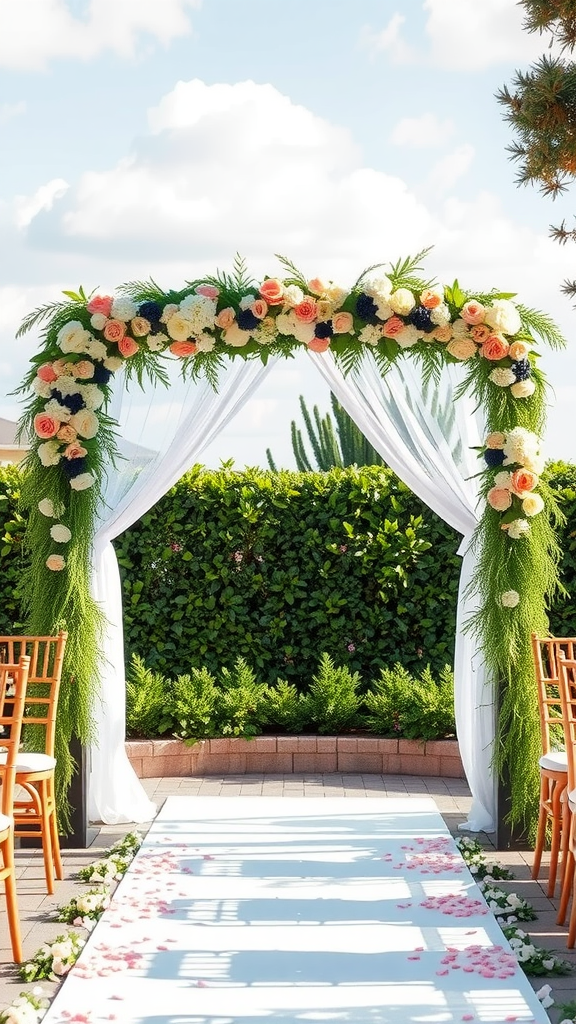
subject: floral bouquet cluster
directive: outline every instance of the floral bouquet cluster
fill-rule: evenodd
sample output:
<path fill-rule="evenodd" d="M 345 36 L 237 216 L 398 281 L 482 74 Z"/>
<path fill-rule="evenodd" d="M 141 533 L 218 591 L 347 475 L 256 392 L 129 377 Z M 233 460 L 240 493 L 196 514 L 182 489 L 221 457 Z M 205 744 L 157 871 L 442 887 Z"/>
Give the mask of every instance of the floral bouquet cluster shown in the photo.
<path fill-rule="evenodd" d="M 548 950 L 543 949 L 534 945 L 529 935 L 521 929 L 514 926 L 503 927 L 504 933 L 520 966 L 526 974 L 537 976 L 548 975 L 564 975 L 571 972 L 571 965 L 557 957 Z"/>
<path fill-rule="evenodd" d="M 30 992 L 21 992 L 5 1010 L 0 1013 L 0 1024 L 37 1024 L 43 1017 L 49 1005 L 49 1000 L 43 996 L 43 989 L 37 986 Z"/>
<path fill-rule="evenodd" d="M 499 862 L 487 861 L 485 851 L 478 839 L 462 836 L 455 840 L 458 849 L 471 874 L 478 879 L 489 883 L 498 880 L 509 880 L 514 877 L 511 871 Z"/>
<path fill-rule="evenodd" d="M 69 904 L 59 907 L 56 913 L 56 920 L 77 926 L 83 927 L 90 932 L 110 904 L 110 895 L 108 889 L 93 889 L 78 897 L 72 898 Z"/>
<path fill-rule="evenodd" d="M 82 881 L 109 884 L 122 878 L 126 872 L 142 842 L 142 836 L 137 832 L 131 832 L 105 852 L 104 857 L 79 870 L 79 877 Z"/>
<path fill-rule="evenodd" d="M 528 902 L 514 893 L 508 893 L 491 883 L 481 882 L 480 887 L 488 907 L 501 924 L 513 924 L 519 920 L 524 921 L 533 920 L 537 917 L 534 909 Z"/>
<path fill-rule="evenodd" d="M 52 943 L 43 944 L 32 959 L 21 965 L 19 969 L 20 976 L 26 981 L 30 982 L 42 979 L 57 980 L 69 972 L 78 958 L 86 942 L 75 932 L 68 933 L 57 937 Z"/>

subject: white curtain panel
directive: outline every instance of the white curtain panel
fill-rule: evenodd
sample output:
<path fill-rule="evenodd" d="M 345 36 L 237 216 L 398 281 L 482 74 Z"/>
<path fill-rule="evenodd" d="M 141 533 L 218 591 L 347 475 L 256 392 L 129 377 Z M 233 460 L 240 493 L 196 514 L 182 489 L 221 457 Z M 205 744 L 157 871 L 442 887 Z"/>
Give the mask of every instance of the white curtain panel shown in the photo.
<path fill-rule="evenodd" d="M 492 768 L 495 734 L 495 710 L 492 686 L 487 682 L 483 660 L 474 638 L 462 628 L 476 608 L 466 591 L 476 563 L 470 542 L 477 523 L 478 497 L 476 476 L 481 468 L 472 447 L 481 445 L 484 427 L 467 397 L 454 402 L 453 391 L 461 377 L 461 367 L 444 367 L 440 389 L 433 401 L 441 407 L 432 409 L 431 389 L 423 389 L 420 374 L 409 358 L 399 360 L 383 378 L 368 353 L 360 367 L 345 376 L 330 353 L 309 354 L 341 404 L 389 466 L 429 507 L 464 537 L 458 552 L 463 556 L 458 602 L 454 670 L 456 723 L 462 761 L 473 799 L 469 820 L 460 827 L 472 831 L 494 831 L 496 819 L 496 779 Z M 451 436 L 445 434 L 448 425 Z"/>
<path fill-rule="evenodd" d="M 92 593 L 105 612 L 107 623 L 103 644 L 104 657 L 100 677 L 100 694 L 95 713 L 97 742 L 90 750 L 88 810 L 90 820 L 113 824 L 149 821 L 157 808 L 148 798 L 127 757 L 125 750 L 125 673 L 121 586 L 118 565 L 112 541 L 142 516 L 198 461 L 201 453 L 247 402 L 273 364 L 273 359 L 264 367 L 259 361 L 229 360 L 220 374 L 217 392 L 204 380 L 180 388 L 174 407 L 165 406 L 160 417 L 153 415 L 154 404 L 157 408 L 164 389 L 150 388 L 145 398 L 140 397 L 140 407 L 145 402 L 145 419 L 150 418 L 148 433 L 157 452 L 134 441 L 124 446 L 126 457 L 110 475 L 94 544 Z M 120 418 L 120 401 L 118 397 L 113 404 L 113 416 Z"/>

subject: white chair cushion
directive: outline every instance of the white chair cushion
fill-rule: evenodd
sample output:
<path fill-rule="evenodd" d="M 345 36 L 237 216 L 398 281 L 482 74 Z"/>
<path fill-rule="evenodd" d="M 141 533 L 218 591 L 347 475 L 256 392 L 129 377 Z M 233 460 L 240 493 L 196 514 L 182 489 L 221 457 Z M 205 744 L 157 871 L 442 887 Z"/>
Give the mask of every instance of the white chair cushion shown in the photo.
<path fill-rule="evenodd" d="M 568 801 L 570 809 L 572 812 L 576 813 L 576 790 L 572 790 L 568 795 Z"/>
<path fill-rule="evenodd" d="M 560 771 L 567 772 L 567 755 L 566 751 L 552 751 L 547 754 L 541 756 L 539 760 L 539 767 L 552 771 Z"/>
<path fill-rule="evenodd" d="M 13 818 L 12 818 L 0 813 L 0 833 L 10 828 L 13 823 Z"/>
<path fill-rule="evenodd" d="M 47 771 L 54 769 L 57 760 L 43 753 L 39 753 L 20 751 L 16 763 L 16 773 Z M 0 753 L 0 765 L 6 763 L 7 753 Z"/>

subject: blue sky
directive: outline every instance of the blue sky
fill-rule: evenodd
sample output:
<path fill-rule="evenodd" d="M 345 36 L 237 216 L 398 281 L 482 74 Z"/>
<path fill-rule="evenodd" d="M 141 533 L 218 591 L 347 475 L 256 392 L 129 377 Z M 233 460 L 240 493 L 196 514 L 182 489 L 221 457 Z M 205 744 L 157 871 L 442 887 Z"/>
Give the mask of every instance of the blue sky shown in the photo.
<path fill-rule="evenodd" d="M 19 382 L 38 340 L 31 336 L 14 343 L 14 332 L 27 311 L 73 287 L 110 289 L 124 281 L 153 275 L 162 285 L 180 287 L 184 280 L 230 267 L 236 251 L 245 256 L 255 276 L 279 273 L 273 253 L 286 253 L 310 276 L 330 276 L 345 286 L 372 262 L 390 262 L 432 244 L 429 272 L 448 284 L 457 276 L 463 286 L 517 291 L 522 302 L 553 314 L 569 339 L 575 315 L 558 284 L 573 272 L 573 252 L 548 240 L 548 224 L 572 216 L 570 197 L 555 204 L 514 184 L 515 169 L 505 154 L 511 136 L 493 94 L 544 49 L 542 41 L 521 31 L 521 10 L 510 0 L 290 0 L 42 0 L 0 0 L 0 213 L 3 244 L 0 256 L 0 415 L 17 418 L 19 408 L 8 394 Z M 206 452 L 206 463 L 264 464 L 268 444 L 281 465 L 292 465 L 289 420 L 298 416 L 298 394 L 328 409 L 327 389 L 304 359 L 278 366 L 236 421 Z M 570 349 L 561 355 L 545 354 L 543 364 L 554 388 L 547 443 L 548 455 L 576 461 L 576 443 L 567 427 L 576 396 L 574 353 Z"/>

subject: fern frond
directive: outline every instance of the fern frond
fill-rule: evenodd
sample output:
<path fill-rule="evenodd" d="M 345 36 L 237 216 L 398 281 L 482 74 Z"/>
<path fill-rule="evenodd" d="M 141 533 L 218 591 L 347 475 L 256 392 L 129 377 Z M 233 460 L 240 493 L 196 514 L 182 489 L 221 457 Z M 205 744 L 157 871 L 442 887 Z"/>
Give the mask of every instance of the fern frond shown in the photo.
<path fill-rule="evenodd" d="M 554 321 L 546 314 L 539 311 L 528 308 L 518 303 L 517 308 L 522 320 L 523 325 L 535 333 L 551 348 L 557 350 L 564 348 L 567 343 Z"/>
<path fill-rule="evenodd" d="M 78 305 L 85 309 L 85 304 L 80 302 L 72 302 L 68 300 L 67 302 L 48 303 L 38 308 L 25 316 L 21 324 L 16 333 L 16 338 L 20 337 L 47 319 L 52 321 L 47 327 L 52 327 L 55 319 L 60 317 L 64 314 L 71 314 Z"/>
<path fill-rule="evenodd" d="M 387 275 L 390 279 L 394 288 L 404 287 L 416 289 L 428 286 L 431 282 L 422 280 L 418 274 L 422 269 L 422 263 L 431 251 L 433 247 L 429 246 L 419 252 L 414 256 L 400 259 L 394 264 L 390 265 L 390 271 Z"/>
<path fill-rule="evenodd" d="M 308 287 L 306 279 L 302 273 L 291 260 L 284 256 L 275 253 L 275 257 L 281 264 L 288 273 L 291 281 L 294 283 L 307 290 Z"/>
<path fill-rule="evenodd" d="M 362 283 L 366 278 L 370 274 L 374 271 L 386 265 L 385 263 L 382 262 L 372 265 L 364 270 L 360 275 L 354 284 L 351 289 L 352 292 L 359 290 Z"/>

